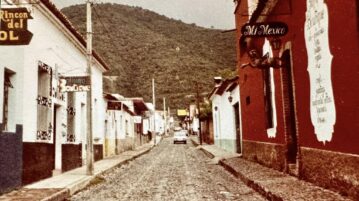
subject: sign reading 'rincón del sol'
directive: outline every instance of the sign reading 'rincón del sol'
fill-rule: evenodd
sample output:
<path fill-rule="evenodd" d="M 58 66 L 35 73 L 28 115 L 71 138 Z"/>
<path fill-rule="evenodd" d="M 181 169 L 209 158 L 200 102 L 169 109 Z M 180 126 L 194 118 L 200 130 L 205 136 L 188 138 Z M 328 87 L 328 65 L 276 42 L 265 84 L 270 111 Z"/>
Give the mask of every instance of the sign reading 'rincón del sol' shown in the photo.
<path fill-rule="evenodd" d="M 275 37 L 282 36 L 286 35 L 288 31 L 288 27 L 285 23 L 281 22 L 268 22 L 264 23 L 246 23 L 243 27 L 242 25 L 241 31 L 242 35 L 246 37 Z"/>
<path fill-rule="evenodd" d="M 33 19 L 30 14 L 28 10 L 25 8 L 2 8 L 0 11 L 0 45 L 28 45 L 30 42 L 32 38 L 33 34 L 27 29 L 27 25 L 28 19 Z"/>

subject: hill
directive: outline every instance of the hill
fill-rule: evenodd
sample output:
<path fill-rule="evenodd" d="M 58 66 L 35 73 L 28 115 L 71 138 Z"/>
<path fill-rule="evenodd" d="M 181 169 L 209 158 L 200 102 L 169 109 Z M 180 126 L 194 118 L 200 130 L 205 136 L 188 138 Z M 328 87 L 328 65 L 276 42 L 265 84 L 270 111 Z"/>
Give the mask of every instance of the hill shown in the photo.
<path fill-rule="evenodd" d="M 223 33 L 219 30 L 210 29 L 199 27 L 194 24 L 186 24 L 178 20 L 171 19 L 142 8 L 107 3 L 94 5 L 93 10 L 94 49 L 102 56 L 112 69 L 106 75 L 112 79 L 105 79 L 105 91 L 121 94 L 128 97 L 144 97 L 145 101 L 152 102 L 152 78 L 155 78 L 156 92 L 156 104 L 158 109 L 162 108 L 162 98 L 165 97 L 171 108 L 181 108 L 187 106 L 189 102 L 194 100 L 192 94 L 196 93 L 195 81 L 198 81 L 201 92 L 209 92 L 213 86 L 213 77 L 234 72 L 236 63 L 235 32 Z M 85 35 L 86 27 L 85 19 L 86 13 L 85 5 L 75 5 L 62 10 L 69 19 L 81 33 Z"/>

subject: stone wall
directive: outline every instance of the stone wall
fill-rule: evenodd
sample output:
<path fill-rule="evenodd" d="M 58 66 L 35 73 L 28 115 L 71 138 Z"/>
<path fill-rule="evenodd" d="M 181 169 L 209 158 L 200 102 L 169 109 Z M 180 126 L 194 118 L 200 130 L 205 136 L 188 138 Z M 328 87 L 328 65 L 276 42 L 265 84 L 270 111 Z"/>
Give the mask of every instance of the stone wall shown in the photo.
<path fill-rule="evenodd" d="M 359 200 L 359 156 L 357 155 L 346 154 L 310 148 L 301 148 L 301 164 L 300 175 L 302 179 L 306 180 L 315 184 L 332 190 L 337 191 L 343 195 L 348 195 L 356 200 Z"/>
<path fill-rule="evenodd" d="M 252 141 L 243 140 L 243 156 L 245 159 L 257 162 L 268 167 L 270 167 L 280 171 L 284 171 L 285 169 L 285 146 L 280 144 L 268 143 L 267 143 Z"/>

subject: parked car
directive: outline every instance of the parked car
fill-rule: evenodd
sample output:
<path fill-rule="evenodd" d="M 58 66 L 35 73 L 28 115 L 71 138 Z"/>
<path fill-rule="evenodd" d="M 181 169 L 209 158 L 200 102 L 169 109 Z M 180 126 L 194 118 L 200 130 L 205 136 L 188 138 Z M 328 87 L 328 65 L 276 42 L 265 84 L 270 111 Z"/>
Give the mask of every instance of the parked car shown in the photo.
<path fill-rule="evenodd" d="M 176 127 L 175 126 L 174 131 L 179 131 L 183 129 L 180 127 Z"/>
<path fill-rule="evenodd" d="M 178 142 L 184 142 L 182 143 L 187 144 L 187 136 L 185 130 L 181 130 L 179 131 L 175 131 L 174 134 L 173 139 L 173 143 L 176 144 Z"/>
<path fill-rule="evenodd" d="M 183 129 L 183 130 L 180 131 L 184 132 L 187 137 L 189 136 L 189 134 L 188 130 Z"/>

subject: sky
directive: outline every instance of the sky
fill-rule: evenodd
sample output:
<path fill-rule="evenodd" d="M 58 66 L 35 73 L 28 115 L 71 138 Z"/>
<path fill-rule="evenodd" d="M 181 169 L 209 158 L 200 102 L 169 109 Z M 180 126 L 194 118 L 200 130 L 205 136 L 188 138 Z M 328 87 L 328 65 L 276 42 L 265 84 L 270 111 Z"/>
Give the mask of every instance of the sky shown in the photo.
<path fill-rule="evenodd" d="M 170 18 L 178 19 L 186 23 L 194 23 L 199 26 L 210 28 L 212 27 L 218 29 L 231 29 L 235 28 L 234 15 L 234 4 L 233 0 L 95 0 L 95 2 L 100 3 L 104 3 L 108 2 L 121 4 L 133 6 L 138 6 L 155 12 L 166 16 Z M 52 0 L 58 8 L 62 8 L 68 6 L 76 4 L 81 4 L 85 3 L 85 0 Z"/>

